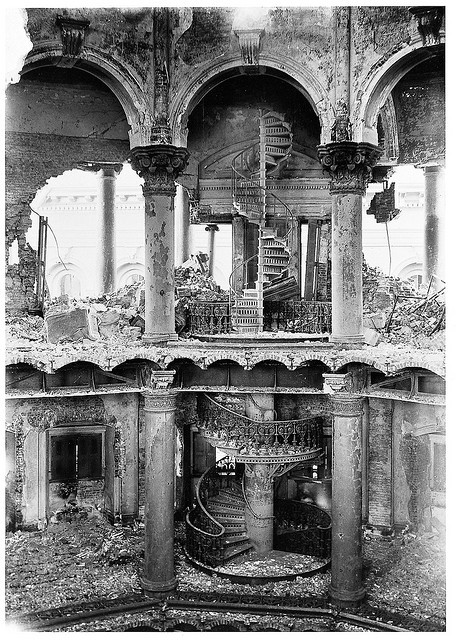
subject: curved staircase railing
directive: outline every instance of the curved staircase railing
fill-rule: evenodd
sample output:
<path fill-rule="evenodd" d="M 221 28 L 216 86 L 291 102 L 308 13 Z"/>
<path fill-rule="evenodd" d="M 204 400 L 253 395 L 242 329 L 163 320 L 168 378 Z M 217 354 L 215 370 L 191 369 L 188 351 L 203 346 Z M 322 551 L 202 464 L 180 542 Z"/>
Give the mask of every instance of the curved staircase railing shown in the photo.
<path fill-rule="evenodd" d="M 283 201 L 267 187 L 267 177 L 277 177 L 291 154 L 293 137 L 290 125 L 284 121 L 283 115 L 272 111 L 259 114 L 259 141 L 236 155 L 232 162 L 232 195 L 234 208 L 252 224 L 257 224 L 259 228 L 258 253 L 250 257 L 234 269 L 230 277 L 230 299 L 234 324 L 236 329 L 249 332 L 263 330 L 263 288 L 282 279 L 287 276 L 290 258 L 289 237 L 292 232 L 293 213 Z M 250 290 L 242 289 L 233 286 L 234 274 L 240 267 L 244 268 L 254 257 L 258 260 L 257 275 L 255 288 Z M 243 273 L 243 285 L 245 280 Z"/>
<path fill-rule="evenodd" d="M 331 533 L 332 523 L 330 515 L 324 510 L 312 504 L 295 500 L 276 499 L 274 503 L 275 526 L 274 535 L 274 548 L 279 550 L 300 553 L 328 559 L 331 554 Z"/>
<path fill-rule="evenodd" d="M 322 419 L 318 417 L 305 418 L 296 420 L 274 421 L 258 421 L 236 412 L 222 405 L 206 394 L 202 395 L 209 401 L 202 408 L 201 430 L 203 435 L 215 446 L 225 451 L 230 451 L 241 460 L 243 456 L 270 456 L 303 455 L 308 454 L 309 458 L 318 456 L 321 450 L 322 442 Z M 211 411 L 211 406 L 216 407 L 224 413 Z"/>
<path fill-rule="evenodd" d="M 250 541 L 246 532 L 245 517 L 245 503 L 234 467 L 230 470 L 229 455 L 220 460 L 203 474 L 196 487 L 196 503 L 186 516 L 186 550 L 187 556 L 205 567 L 215 568 L 224 564 L 231 559 L 250 551 L 253 545 Z"/>
<path fill-rule="evenodd" d="M 222 477 L 217 472 L 217 464 L 206 470 L 198 481 L 196 488 L 196 503 L 186 516 L 186 551 L 190 557 L 207 566 L 216 567 L 223 563 L 223 545 L 222 538 L 226 528 L 211 515 L 205 506 L 209 497 L 218 493 L 218 483 L 222 481 Z"/>

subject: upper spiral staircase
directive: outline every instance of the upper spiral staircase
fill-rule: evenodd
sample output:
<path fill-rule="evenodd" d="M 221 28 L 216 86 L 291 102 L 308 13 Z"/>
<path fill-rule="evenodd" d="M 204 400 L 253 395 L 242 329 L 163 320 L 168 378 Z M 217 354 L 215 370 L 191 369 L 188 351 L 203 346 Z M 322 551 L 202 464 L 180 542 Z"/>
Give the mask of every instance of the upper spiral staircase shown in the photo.
<path fill-rule="evenodd" d="M 257 227 L 257 251 L 234 269 L 230 277 L 231 313 L 234 330 L 244 333 L 255 333 L 263 331 L 263 300 L 268 291 L 279 290 L 283 282 L 290 289 L 290 279 L 294 279 L 295 286 L 297 291 L 296 279 L 289 276 L 288 269 L 290 258 L 290 237 L 292 230 L 292 213 L 288 206 L 268 188 L 267 179 L 279 178 L 291 154 L 293 137 L 290 124 L 285 121 L 283 115 L 273 111 L 260 112 L 259 121 L 259 141 L 236 156 L 232 163 L 232 189 L 233 205 L 238 214 L 244 217 L 249 224 Z M 246 287 L 247 280 L 253 281 L 253 286 Z"/>

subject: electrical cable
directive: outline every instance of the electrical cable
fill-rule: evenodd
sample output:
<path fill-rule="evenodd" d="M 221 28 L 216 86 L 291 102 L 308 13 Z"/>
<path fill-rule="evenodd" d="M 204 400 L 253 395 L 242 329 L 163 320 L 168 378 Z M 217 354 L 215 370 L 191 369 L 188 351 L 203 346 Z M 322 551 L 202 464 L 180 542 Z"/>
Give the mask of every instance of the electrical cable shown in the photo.
<path fill-rule="evenodd" d="M 57 252 L 57 253 L 59 260 L 62 264 L 65 269 L 65 270 L 69 271 L 68 267 L 66 265 L 61 257 L 59 249 L 59 245 L 55 234 L 52 228 L 49 223 L 47 223 L 47 227 L 51 232 L 54 238 L 56 246 Z M 33 213 L 40 217 L 43 217 L 29 205 L 28 205 Z"/>
<path fill-rule="evenodd" d="M 391 277 L 392 256 L 389 233 L 387 220 L 386 222 L 385 220 L 385 226 L 387 239 L 389 256 L 389 266 L 388 277 Z"/>

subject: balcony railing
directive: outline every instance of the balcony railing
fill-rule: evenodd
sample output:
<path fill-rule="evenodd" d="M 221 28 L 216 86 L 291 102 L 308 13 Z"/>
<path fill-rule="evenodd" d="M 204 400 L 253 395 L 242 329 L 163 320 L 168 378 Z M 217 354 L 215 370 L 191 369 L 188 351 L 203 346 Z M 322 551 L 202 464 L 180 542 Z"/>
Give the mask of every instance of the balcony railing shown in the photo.
<path fill-rule="evenodd" d="M 263 317 L 264 321 L 264 331 L 282 331 L 294 333 L 321 334 L 330 333 L 331 329 L 331 302 L 300 300 L 272 301 L 265 300 Z"/>
<path fill-rule="evenodd" d="M 264 331 L 281 331 L 293 333 L 320 334 L 331 333 L 331 302 L 299 300 L 271 301 L 264 300 Z M 194 335 L 206 335 L 227 334 L 232 331 L 232 327 L 230 305 L 228 301 L 203 301 L 191 303 L 188 309 L 190 333 Z"/>
<path fill-rule="evenodd" d="M 327 512 L 314 505 L 294 500 L 286 500 L 280 499 L 275 501 L 274 508 L 275 523 L 274 528 L 274 548 L 283 551 L 296 552 L 323 558 L 329 558 L 331 554 L 331 517 Z"/>
<path fill-rule="evenodd" d="M 225 407 L 204 393 L 204 405 L 201 401 L 200 426 L 202 434 L 214 445 L 225 451 L 231 451 L 241 460 L 243 456 L 287 456 L 311 454 L 315 457 L 321 452 L 323 428 L 321 417 L 306 418 L 298 420 L 272 421 L 267 422 L 254 420 Z"/>

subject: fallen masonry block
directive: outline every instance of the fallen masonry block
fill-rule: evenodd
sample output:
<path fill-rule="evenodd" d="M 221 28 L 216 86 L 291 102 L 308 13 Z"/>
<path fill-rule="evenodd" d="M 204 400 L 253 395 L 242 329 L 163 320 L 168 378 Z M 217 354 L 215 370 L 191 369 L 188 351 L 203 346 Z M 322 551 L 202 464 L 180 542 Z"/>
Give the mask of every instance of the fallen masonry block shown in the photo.
<path fill-rule="evenodd" d="M 379 333 L 373 329 L 364 326 L 363 332 L 364 334 L 365 343 L 371 346 L 376 346 L 379 342 L 381 337 Z"/>
<path fill-rule="evenodd" d="M 48 312 L 45 317 L 45 329 L 48 342 L 55 344 L 63 340 L 76 342 L 85 338 L 91 340 L 95 340 L 99 338 L 96 315 L 91 309 L 85 308 L 75 308 L 65 311 Z"/>
<path fill-rule="evenodd" d="M 98 313 L 97 317 L 98 319 L 98 329 L 101 336 L 105 337 L 109 337 L 113 335 L 117 332 L 120 318 L 120 314 L 115 310 L 111 309 L 102 313 Z"/>

